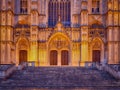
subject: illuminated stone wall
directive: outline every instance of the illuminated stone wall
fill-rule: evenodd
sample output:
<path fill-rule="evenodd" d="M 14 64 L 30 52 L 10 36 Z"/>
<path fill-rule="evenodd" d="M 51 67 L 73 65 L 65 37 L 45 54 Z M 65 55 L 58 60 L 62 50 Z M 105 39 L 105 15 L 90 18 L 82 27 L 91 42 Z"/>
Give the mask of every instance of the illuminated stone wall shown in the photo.
<path fill-rule="evenodd" d="M 120 11 L 119 13 L 120 7 L 120 3 L 119 5 L 120 1 L 118 0 L 110 0 L 112 1 L 108 0 L 108 11 L 109 9 L 107 16 L 108 16 L 107 18 L 108 20 L 107 25 L 108 27 L 107 28 L 107 32 L 108 38 L 107 36 L 108 44 L 108 59 L 109 63 L 116 63 L 114 64 L 119 63 L 120 63 L 120 54 L 119 56 L 120 51 L 119 47 L 120 47 L 119 41 L 120 41 L 119 37 L 120 35 L 120 31 L 119 33 L 120 27 L 120 21 L 119 23 L 120 19 L 119 17 L 120 15 Z"/>
<path fill-rule="evenodd" d="M 68 61 L 70 66 L 77 66 L 81 63 L 85 63 L 86 61 L 93 62 L 94 54 L 93 56 L 94 51 L 100 51 L 100 55 L 98 55 L 100 58 L 100 62 L 106 62 L 110 63 L 115 64 L 120 62 L 120 30 L 120 0 L 71 0 L 71 26 L 69 27 L 65 27 L 62 23 L 59 16 L 58 20 L 59 20 L 55 27 L 51 28 L 48 25 L 48 4 L 49 0 L 27 0 L 27 9 L 25 14 L 21 13 L 20 6 L 21 6 L 20 1 L 21 0 L 0 0 L 0 63 L 3 64 L 13 63 L 18 64 L 20 63 L 20 50 L 28 51 L 27 52 L 27 61 L 35 61 L 36 65 L 45 66 L 49 66 L 50 64 L 50 51 L 55 49 L 58 53 L 58 66 L 61 66 L 61 55 L 62 50 L 67 50 L 69 53 L 68 57 L 69 59 Z"/>

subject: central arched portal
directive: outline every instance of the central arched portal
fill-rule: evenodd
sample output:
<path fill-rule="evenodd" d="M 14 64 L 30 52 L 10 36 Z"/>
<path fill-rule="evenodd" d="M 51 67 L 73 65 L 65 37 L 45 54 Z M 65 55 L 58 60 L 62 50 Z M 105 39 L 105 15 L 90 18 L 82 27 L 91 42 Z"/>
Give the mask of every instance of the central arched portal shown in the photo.
<path fill-rule="evenodd" d="M 71 49 L 70 51 L 70 42 L 69 38 L 65 35 L 61 33 L 58 33 L 54 35 L 50 38 L 49 43 L 49 47 L 48 45 L 49 49 L 49 59 L 50 65 L 58 65 L 56 66 L 69 65 L 70 63 L 70 55 L 71 57 L 70 53 Z"/>

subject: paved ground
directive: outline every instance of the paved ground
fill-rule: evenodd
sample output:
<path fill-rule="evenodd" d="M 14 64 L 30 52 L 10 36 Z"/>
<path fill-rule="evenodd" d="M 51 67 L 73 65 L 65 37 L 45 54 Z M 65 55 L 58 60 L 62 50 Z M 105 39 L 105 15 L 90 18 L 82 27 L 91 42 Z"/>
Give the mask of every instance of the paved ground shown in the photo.
<path fill-rule="evenodd" d="M 25 69 L 20 71 L 16 71 L 9 79 L 5 80 L 0 80 L 0 90 L 50 90 L 48 89 L 54 90 L 58 89 L 63 90 L 120 90 L 120 81 L 119 81 L 115 79 L 110 75 L 108 73 L 101 71 L 96 70 L 98 69 L 89 69 L 81 67 L 28 67 Z"/>

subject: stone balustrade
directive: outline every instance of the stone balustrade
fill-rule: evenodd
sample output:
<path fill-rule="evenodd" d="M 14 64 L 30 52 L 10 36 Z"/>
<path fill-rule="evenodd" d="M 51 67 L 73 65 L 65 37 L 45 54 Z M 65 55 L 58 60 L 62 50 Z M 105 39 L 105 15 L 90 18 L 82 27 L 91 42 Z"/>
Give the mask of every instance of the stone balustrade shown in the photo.
<path fill-rule="evenodd" d="M 118 71 L 120 71 L 120 64 L 109 64 L 109 66 Z"/>
<path fill-rule="evenodd" d="M 97 65 L 95 65 L 98 70 L 103 70 L 103 68 L 102 64 L 98 63 L 95 64 Z"/>
<path fill-rule="evenodd" d="M 99 70 L 103 70 L 107 72 L 113 76 L 114 78 L 119 79 L 120 79 L 120 72 L 119 67 L 120 67 L 117 63 L 117 65 L 115 64 L 111 64 L 113 65 L 109 64 L 104 65 L 97 63 L 96 64 L 96 68 Z"/>
<path fill-rule="evenodd" d="M 0 65 L 0 78 L 4 79 L 9 77 L 16 69 L 16 66 L 12 64 L 4 64 Z"/>
<path fill-rule="evenodd" d="M 120 71 L 115 70 L 114 68 L 110 67 L 110 65 L 106 65 L 105 67 L 104 65 L 104 70 L 111 74 L 111 75 L 117 79 L 120 79 Z"/>
<path fill-rule="evenodd" d="M 18 70 L 22 70 L 23 69 L 27 66 L 27 62 L 24 62 L 18 65 Z"/>

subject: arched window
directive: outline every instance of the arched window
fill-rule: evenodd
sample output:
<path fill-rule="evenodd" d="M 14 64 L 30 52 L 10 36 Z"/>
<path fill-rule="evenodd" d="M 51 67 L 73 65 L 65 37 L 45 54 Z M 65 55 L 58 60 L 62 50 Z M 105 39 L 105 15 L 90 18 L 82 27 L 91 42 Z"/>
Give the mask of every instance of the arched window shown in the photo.
<path fill-rule="evenodd" d="M 71 5 L 70 0 L 50 0 L 48 6 L 48 23 L 49 27 L 54 27 L 56 24 L 59 18 L 60 15 L 61 21 L 64 25 L 65 26 L 70 26 L 71 18 Z"/>
<path fill-rule="evenodd" d="M 100 11 L 100 1 L 98 0 L 92 0 L 92 13 L 99 13 Z"/>
<path fill-rule="evenodd" d="M 28 12 L 28 5 L 27 0 L 20 0 L 20 13 L 23 14 L 27 14 Z"/>

